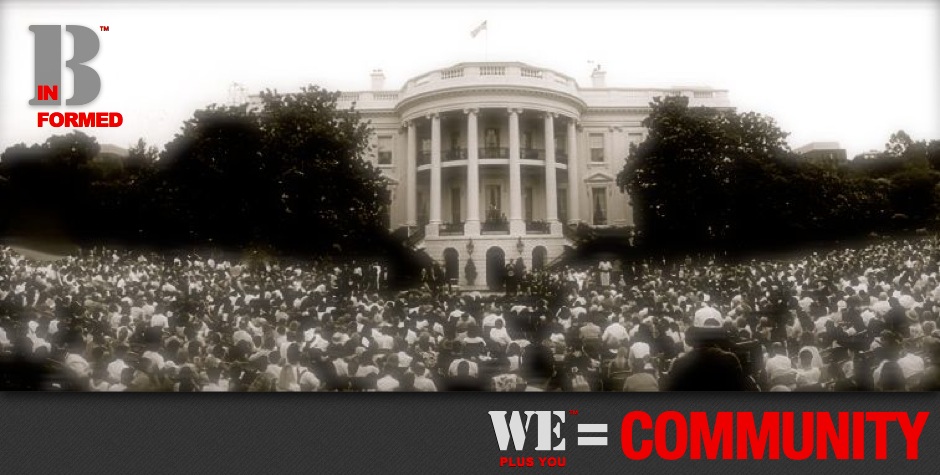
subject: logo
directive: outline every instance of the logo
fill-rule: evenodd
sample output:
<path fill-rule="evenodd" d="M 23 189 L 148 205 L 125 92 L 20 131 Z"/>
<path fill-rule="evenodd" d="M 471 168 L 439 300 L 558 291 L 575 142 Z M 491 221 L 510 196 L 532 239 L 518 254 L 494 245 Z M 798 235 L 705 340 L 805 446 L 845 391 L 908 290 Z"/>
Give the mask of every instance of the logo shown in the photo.
<path fill-rule="evenodd" d="M 97 71 L 86 64 L 98 55 L 100 48 L 100 41 L 97 33 L 88 27 L 77 25 L 67 25 L 63 28 L 72 36 L 74 43 L 74 53 L 71 59 L 62 63 L 62 25 L 32 25 L 28 28 L 34 35 L 35 52 L 34 59 L 35 70 L 33 98 L 28 101 L 31 106 L 57 106 L 62 104 L 61 93 L 62 72 L 65 67 L 73 73 L 74 87 L 73 95 L 65 101 L 65 106 L 81 106 L 89 104 L 97 98 L 101 90 L 101 79 Z M 122 114 L 115 112 L 51 112 L 39 112 L 38 117 L 38 127 L 43 127 L 45 122 L 54 127 L 117 127 L 123 124 Z M 109 27 L 101 26 L 100 31 L 110 31 Z"/>
<path fill-rule="evenodd" d="M 61 105 L 59 94 L 62 72 L 62 30 L 60 25 L 33 25 L 28 28 L 35 34 L 35 97 L 29 101 L 30 105 Z M 73 106 L 86 105 L 99 96 L 101 83 L 100 77 L 94 69 L 84 64 L 97 56 L 100 48 L 100 42 L 96 33 L 89 28 L 77 25 L 66 25 L 65 30 L 71 34 L 74 40 L 74 56 L 65 63 L 65 67 L 72 71 L 74 76 L 74 95 L 66 101 L 66 105 Z"/>
<path fill-rule="evenodd" d="M 698 410 L 685 414 L 678 411 L 665 411 L 656 415 L 636 409 L 624 415 L 619 424 L 619 453 L 630 460 L 642 460 L 655 457 L 665 460 L 689 459 L 694 460 L 776 460 L 780 459 L 803 460 L 814 457 L 823 460 L 831 457 L 839 460 L 888 459 L 888 426 L 894 423 L 902 434 L 907 460 L 918 460 L 919 439 L 929 416 L 929 412 L 918 412 L 913 420 L 907 412 L 769 412 L 759 413 L 722 411 L 712 415 Z M 568 460 L 563 453 L 570 444 L 566 437 L 572 439 L 577 447 L 608 447 L 608 423 L 578 423 L 576 440 L 564 432 L 566 419 L 583 418 L 577 410 L 561 411 L 534 411 L 488 411 L 500 453 L 498 467 L 566 467 Z M 535 457 L 518 453 L 534 449 Z"/>
<path fill-rule="evenodd" d="M 566 450 L 566 440 L 561 431 L 567 415 L 577 415 L 579 411 L 570 411 L 514 411 L 510 414 L 506 411 L 489 411 L 498 446 L 501 451 L 522 451 L 526 449 L 526 440 L 535 441 L 534 450 L 542 452 L 562 452 Z M 562 456 L 530 457 L 505 457 L 500 457 L 500 467 L 565 467 L 568 458 Z M 587 436 L 578 436 L 576 441 L 578 446 L 607 446 L 607 437 L 598 435 L 607 433 L 607 424 L 577 424 L 577 432 Z"/>

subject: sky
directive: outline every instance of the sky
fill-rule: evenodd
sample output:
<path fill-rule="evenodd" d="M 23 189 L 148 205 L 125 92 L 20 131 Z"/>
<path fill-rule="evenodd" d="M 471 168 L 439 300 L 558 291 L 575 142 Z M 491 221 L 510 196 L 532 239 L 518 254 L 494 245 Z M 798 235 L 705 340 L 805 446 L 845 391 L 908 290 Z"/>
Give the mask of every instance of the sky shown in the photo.
<path fill-rule="evenodd" d="M 73 24 L 110 29 L 98 32 L 101 45 L 98 55 L 87 63 L 101 76 L 101 91 L 95 102 L 68 110 L 122 113 L 125 122 L 119 128 L 82 129 L 102 142 L 126 146 L 142 138 L 162 149 L 198 107 L 230 101 L 234 82 L 253 93 L 269 87 L 286 93 L 312 83 L 334 90 L 370 89 L 370 71 L 384 69 L 387 89 L 399 89 L 408 78 L 462 61 L 521 61 L 563 72 L 589 87 L 592 66 L 599 63 L 607 73 L 607 86 L 624 87 L 709 86 L 728 90 L 733 107 L 774 117 L 794 148 L 812 141 L 838 141 L 850 156 L 873 149 L 881 150 L 891 134 L 901 128 L 917 139 L 940 139 L 940 33 L 940 3 L 931 1 L 809 3 L 736 2 L 584 3 L 565 2 L 481 3 L 341 3 L 181 2 L 0 2 L 0 151 L 17 142 L 36 143 L 68 129 L 37 126 L 37 111 L 66 111 L 66 107 L 38 108 L 27 105 L 33 94 L 34 67 L 33 24 Z M 62 96 L 72 97 L 71 71 L 63 70 Z M 72 37 L 63 31 L 63 60 L 72 57 Z M 470 31 L 485 19 L 487 32 L 471 39 Z"/>

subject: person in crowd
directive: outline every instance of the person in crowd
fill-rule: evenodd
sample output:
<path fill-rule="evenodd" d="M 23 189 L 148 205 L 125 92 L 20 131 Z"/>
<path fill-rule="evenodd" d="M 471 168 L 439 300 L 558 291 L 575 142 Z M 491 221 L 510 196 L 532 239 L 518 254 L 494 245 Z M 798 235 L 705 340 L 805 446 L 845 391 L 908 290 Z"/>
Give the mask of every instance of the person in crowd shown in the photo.
<path fill-rule="evenodd" d="M 431 263 L 424 271 L 425 286 L 399 292 L 388 287 L 388 265 L 362 260 L 274 261 L 264 265 L 223 253 L 163 255 L 140 251 L 95 248 L 55 261 L 30 260 L 7 247 L 0 247 L 0 386 L 16 389 L 123 391 L 419 391 L 487 389 L 539 391 L 570 390 L 683 390 L 688 389 L 761 390 L 940 390 L 940 331 L 940 237 L 883 241 L 781 259 L 730 260 L 707 256 L 673 259 L 619 259 L 614 267 L 606 260 L 528 271 L 519 259 L 506 263 L 506 291 L 481 294 L 447 287 L 441 263 Z"/>

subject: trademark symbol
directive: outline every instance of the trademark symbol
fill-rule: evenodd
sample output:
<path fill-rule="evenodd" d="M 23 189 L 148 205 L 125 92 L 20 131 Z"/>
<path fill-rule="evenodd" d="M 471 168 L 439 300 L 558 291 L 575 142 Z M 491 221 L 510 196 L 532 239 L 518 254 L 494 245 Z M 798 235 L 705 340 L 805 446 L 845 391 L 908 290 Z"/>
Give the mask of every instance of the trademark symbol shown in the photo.
<path fill-rule="evenodd" d="M 579 411 L 577 410 L 568 410 L 569 414 L 575 416 L 573 415 L 578 415 Z"/>
<path fill-rule="evenodd" d="M 100 31 L 109 31 L 109 26 L 99 26 Z"/>

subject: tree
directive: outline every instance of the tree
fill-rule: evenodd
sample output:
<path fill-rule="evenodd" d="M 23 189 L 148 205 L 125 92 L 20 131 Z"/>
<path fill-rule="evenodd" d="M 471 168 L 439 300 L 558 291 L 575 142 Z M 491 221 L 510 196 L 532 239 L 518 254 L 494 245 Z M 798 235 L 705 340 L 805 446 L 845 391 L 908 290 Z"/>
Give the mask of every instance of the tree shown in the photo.
<path fill-rule="evenodd" d="M 767 197 L 768 187 L 780 187 L 772 181 L 772 161 L 790 153 L 785 140 L 786 134 L 779 130 L 771 119 L 753 113 L 743 114 L 703 107 L 690 108 L 686 97 L 656 98 L 651 104 L 651 113 L 642 123 L 649 131 L 646 141 L 631 147 L 630 158 L 618 176 L 618 185 L 631 196 L 638 229 L 637 238 L 640 244 L 654 243 L 669 248 L 691 248 L 726 244 L 740 240 L 751 233 L 750 227 L 760 224 L 764 216 L 759 210 L 767 206 L 777 206 Z"/>
<path fill-rule="evenodd" d="M 268 246 L 287 250 L 320 253 L 346 252 L 365 249 L 388 237 L 383 218 L 390 199 L 385 180 L 377 169 L 361 158 L 368 148 L 370 130 L 355 110 L 340 110 L 337 106 L 338 95 L 311 85 L 295 95 L 266 91 L 261 94 L 261 111 L 251 110 L 247 104 L 236 106 L 211 106 L 195 113 L 161 155 L 161 175 L 154 185 L 157 194 L 166 198 L 161 205 L 158 223 L 178 225 L 172 239 L 217 245 L 225 247 Z"/>
<path fill-rule="evenodd" d="M 922 223 L 931 218 L 937 175 L 929 170 L 925 143 L 915 142 L 901 132 L 891 137 L 899 157 L 886 150 L 883 160 L 867 160 L 863 163 L 818 164 L 792 152 L 786 142 L 786 133 L 779 129 L 771 118 L 752 113 L 689 107 L 687 97 L 671 97 L 651 103 L 652 112 L 642 124 L 649 129 L 648 139 L 631 148 L 630 157 L 617 179 L 621 188 L 630 194 L 635 210 L 638 244 L 676 250 L 719 249 L 727 251 L 766 250 L 812 241 L 838 239 L 866 234 L 873 229 L 884 229 L 899 209 L 911 214 L 912 222 Z"/>
<path fill-rule="evenodd" d="M 98 155 L 100 148 L 95 139 L 81 132 L 74 131 L 68 134 L 53 136 L 40 145 L 27 146 L 21 143 L 8 148 L 0 157 L 0 176 L 4 177 L 7 183 L 1 206 L 5 209 L 3 234 L 21 237 L 41 237 L 45 239 L 79 239 L 86 220 L 94 214 L 95 201 L 91 198 L 90 189 L 95 166 L 93 159 Z"/>

